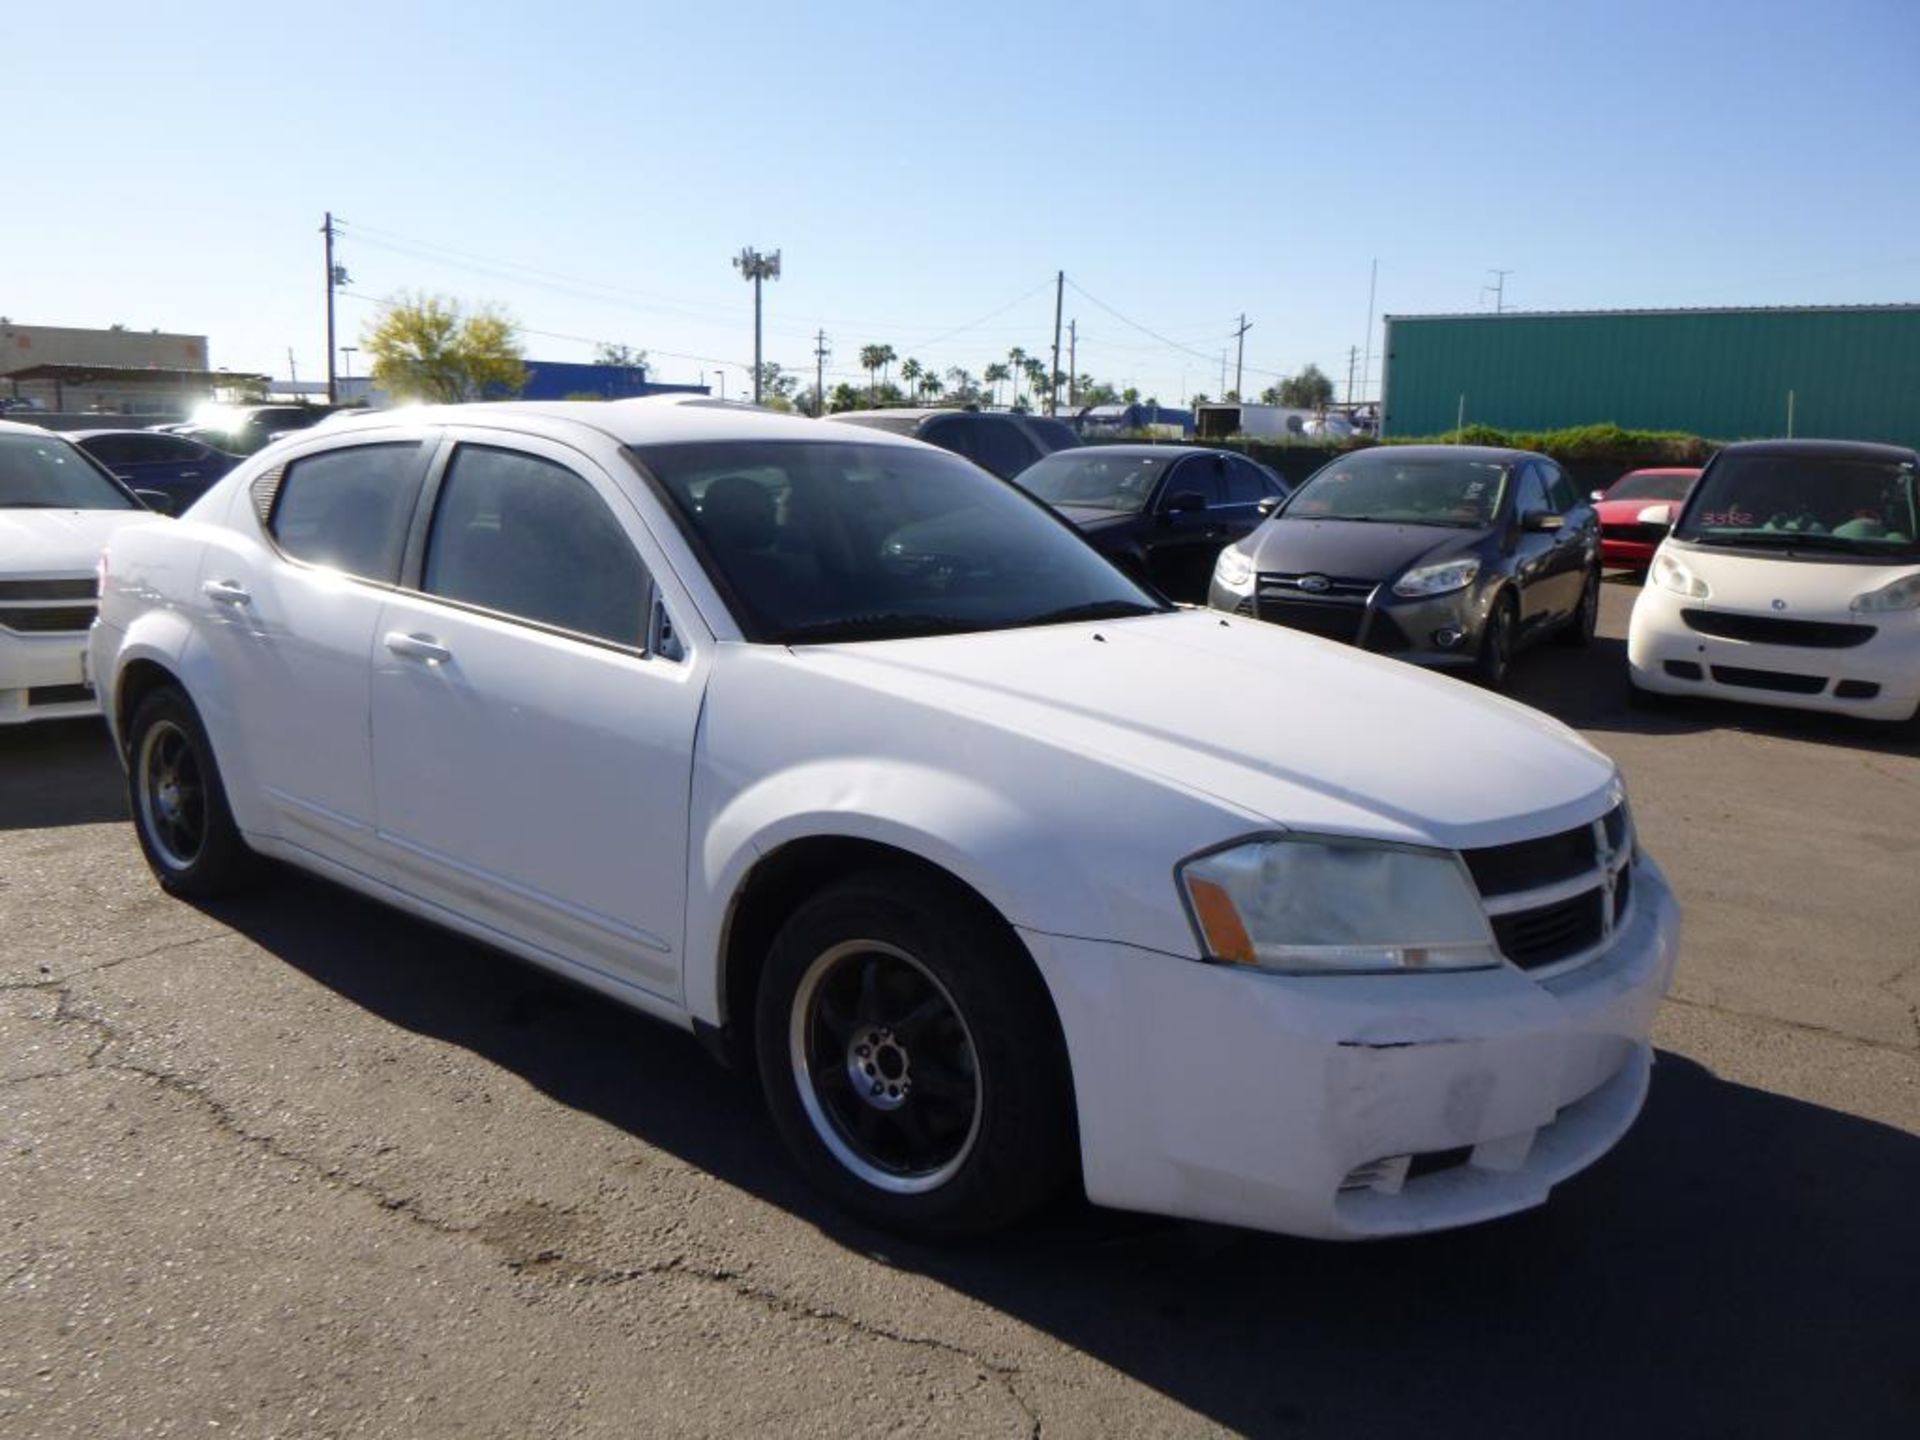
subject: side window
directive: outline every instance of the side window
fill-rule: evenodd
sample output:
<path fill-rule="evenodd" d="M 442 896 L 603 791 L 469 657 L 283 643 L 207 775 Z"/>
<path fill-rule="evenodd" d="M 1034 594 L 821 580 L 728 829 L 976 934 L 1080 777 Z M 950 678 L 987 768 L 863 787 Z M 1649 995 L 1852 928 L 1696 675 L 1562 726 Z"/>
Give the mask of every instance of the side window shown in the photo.
<path fill-rule="evenodd" d="M 268 527 L 280 547 L 293 558 L 390 585 L 398 579 L 401 558 L 417 492 L 420 444 L 410 442 L 345 447 L 307 456 L 289 464 L 278 487 Z"/>
<path fill-rule="evenodd" d="M 1548 464 L 1541 467 L 1545 473 L 1548 486 L 1548 496 L 1554 511 L 1563 515 L 1573 510 L 1579 502 L 1573 486 L 1565 471 L 1556 464 Z"/>
<path fill-rule="evenodd" d="M 649 576 L 627 537 L 590 483 L 563 466 L 529 454 L 475 445 L 458 447 L 440 489 L 427 547 L 422 588 L 427 593 L 618 644 L 644 648 Z"/>
<path fill-rule="evenodd" d="M 984 465 L 978 447 L 979 429 L 961 418 L 944 418 L 928 422 L 918 438 Z"/>
<path fill-rule="evenodd" d="M 129 443 L 126 437 L 109 435 L 90 439 L 84 448 L 97 460 L 110 467 L 136 463 L 141 458 Z"/>
<path fill-rule="evenodd" d="M 1269 494 L 1281 493 L 1279 487 L 1271 484 L 1266 476 L 1251 462 L 1236 456 L 1227 460 L 1228 505 L 1251 506 Z"/>
<path fill-rule="evenodd" d="M 1184 493 L 1197 493 L 1204 497 L 1209 507 L 1217 507 L 1226 504 L 1227 487 L 1220 458 L 1212 456 L 1195 456 L 1182 461 L 1169 479 L 1164 492 L 1169 498 Z"/>
<path fill-rule="evenodd" d="M 1009 479 L 1018 474 L 1039 458 L 1039 450 L 1014 422 L 997 417 L 985 417 L 978 422 L 978 463 L 1001 478 Z"/>
<path fill-rule="evenodd" d="M 1521 467 L 1516 502 L 1515 514 L 1522 518 L 1535 513 L 1548 512 L 1552 510 L 1538 467 L 1530 462 Z"/>

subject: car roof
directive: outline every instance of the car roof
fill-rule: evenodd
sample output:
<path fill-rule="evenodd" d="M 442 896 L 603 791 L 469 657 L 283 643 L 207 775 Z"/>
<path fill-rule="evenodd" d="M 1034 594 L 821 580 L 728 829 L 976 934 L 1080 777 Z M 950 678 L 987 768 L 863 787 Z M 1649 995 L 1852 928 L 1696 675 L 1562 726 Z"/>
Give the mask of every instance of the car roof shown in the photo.
<path fill-rule="evenodd" d="M 1373 446 L 1353 453 L 1393 453 L 1416 459 L 1433 459 L 1452 458 L 1475 462 L 1513 463 L 1525 459 L 1546 458 L 1538 452 L 1510 447 L 1436 444 L 1390 445 Z"/>
<path fill-rule="evenodd" d="M 1144 443 L 1088 445 L 1072 449 L 1054 451 L 1041 459 L 1050 459 L 1056 456 L 1082 458 L 1088 455 L 1147 456 L 1164 456 L 1170 458 L 1181 458 L 1198 454 L 1213 454 L 1232 455 L 1238 452 L 1215 447 L 1183 445 L 1164 445 Z"/>
<path fill-rule="evenodd" d="M 1632 476 L 1687 476 L 1701 474 L 1701 467 L 1657 467 L 1640 467 L 1622 474 L 1622 479 Z"/>
<path fill-rule="evenodd" d="M 68 433 L 28 423 L 0 420 L 0 433 L 24 435 L 55 436 L 66 438 Z"/>
<path fill-rule="evenodd" d="M 918 441 L 880 430 L 777 412 L 748 404 L 686 395 L 664 395 L 612 401 L 500 402 L 397 407 L 358 415 L 337 412 L 328 418 L 323 434 L 338 435 L 411 425 L 476 425 L 550 434 L 574 426 L 589 428 L 628 446 L 758 440 L 917 445 Z"/>
<path fill-rule="evenodd" d="M 172 435 L 147 429 L 123 427 L 106 427 L 69 430 L 62 432 L 70 438 L 78 440 L 109 436 L 134 436 L 142 438 L 186 438 L 176 435 Z"/>
<path fill-rule="evenodd" d="M 1774 439 L 1733 443 L 1721 448 L 1719 455 L 1777 455 L 1781 456 L 1845 458 L 1884 461 L 1890 463 L 1920 463 L 1920 455 L 1912 448 L 1877 442 L 1813 439 Z"/>

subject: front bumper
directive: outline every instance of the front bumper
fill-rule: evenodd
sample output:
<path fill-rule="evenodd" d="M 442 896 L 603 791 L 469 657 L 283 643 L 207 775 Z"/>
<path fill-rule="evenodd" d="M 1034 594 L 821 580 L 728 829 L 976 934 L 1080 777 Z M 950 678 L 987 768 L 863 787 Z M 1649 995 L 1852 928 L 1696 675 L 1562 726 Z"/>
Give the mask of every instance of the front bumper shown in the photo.
<path fill-rule="evenodd" d="M 1906 612 L 1872 617 L 1878 632 L 1864 644 L 1840 649 L 1761 643 L 1702 634 L 1687 626 L 1681 610 L 1704 604 L 1650 584 L 1637 597 L 1629 626 L 1628 663 L 1634 684 L 1659 694 L 1687 695 L 1900 722 L 1920 712 L 1920 614 Z"/>
<path fill-rule="evenodd" d="M 1493 589 L 1478 584 L 1434 597 L 1406 598 L 1394 595 L 1386 582 L 1379 583 L 1365 596 L 1318 599 L 1294 589 L 1274 586 L 1266 577 L 1256 577 L 1251 591 L 1232 591 L 1214 581 L 1208 599 L 1211 608 L 1292 628 L 1413 663 L 1442 668 L 1471 666 L 1476 660 Z"/>
<path fill-rule="evenodd" d="M 1658 547 L 1657 542 L 1653 542 L 1607 538 L 1603 535 L 1601 542 L 1601 558 L 1603 566 L 1645 570 L 1650 566 L 1652 558 Z"/>
<path fill-rule="evenodd" d="M 1346 1239 L 1413 1233 L 1473 1223 L 1541 1204 L 1555 1184 L 1601 1157 L 1633 1123 L 1647 1090 L 1652 1016 L 1671 979 L 1678 945 L 1678 909 L 1657 865 L 1638 859 L 1632 908 L 1611 949 L 1583 967 L 1540 981 L 1513 967 L 1455 974 L 1303 977 L 1261 975 L 1109 943 L 1022 932 L 1056 1001 L 1073 1068 L 1088 1196 L 1096 1203 L 1319 1238 Z"/>
<path fill-rule="evenodd" d="M 22 634 L 0 628 L 0 726 L 97 714 L 100 706 L 84 672 L 87 633 L 62 631 L 49 634 Z"/>

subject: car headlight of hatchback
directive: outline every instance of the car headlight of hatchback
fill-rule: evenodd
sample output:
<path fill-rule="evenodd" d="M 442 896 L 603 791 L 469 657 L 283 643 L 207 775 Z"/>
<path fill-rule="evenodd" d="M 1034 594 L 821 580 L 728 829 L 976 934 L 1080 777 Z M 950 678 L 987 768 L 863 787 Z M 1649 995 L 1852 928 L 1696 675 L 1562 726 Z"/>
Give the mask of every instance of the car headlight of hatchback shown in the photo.
<path fill-rule="evenodd" d="M 1238 592 L 1250 589 L 1254 573 L 1252 558 L 1235 547 L 1228 546 L 1219 552 L 1214 573 L 1215 582 L 1226 590 Z"/>
<path fill-rule="evenodd" d="M 1467 558 L 1421 565 L 1408 571 L 1392 586 L 1394 594 L 1404 597 L 1422 597 L 1440 595 L 1464 588 L 1476 579 L 1480 569 L 1480 563 L 1477 559 Z"/>
<path fill-rule="evenodd" d="M 1249 841 L 1194 857 L 1177 868 L 1178 879 L 1205 956 L 1220 963 L 1287 974 L 1390 973 L 1489 968 L 1503 960 L 1465 863 L 1454 852 L 1339 838 L 1281 837 Z"/>
<path fill-rule="evenodd" d="M 1854 597 L 1849 608 L 1855 613 L 1880 614 L 1920 609 L 1920 571 L 1898 579 L 1880 588 Z"/>
<path fill-rule="evenodd" d="M 1658 554 L 1652 568 L 1652 578 L 1660 587 L 1689 598 L 1704 599 L 1710 595 L 1710 589 L 1705 580 L 1695 575 L 1687 566 L 1674 556 L 1663 551 Z"/>

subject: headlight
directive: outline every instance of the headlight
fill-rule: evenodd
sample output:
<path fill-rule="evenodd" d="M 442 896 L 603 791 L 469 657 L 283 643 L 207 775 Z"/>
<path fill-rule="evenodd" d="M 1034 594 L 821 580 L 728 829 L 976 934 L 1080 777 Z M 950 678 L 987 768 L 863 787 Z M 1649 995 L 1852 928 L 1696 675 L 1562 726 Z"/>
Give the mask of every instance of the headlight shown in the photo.
<path fill-rule="evenodd" d="M 1219 962 L 1291 974 L 1378 973 L 1485 968 L 1501 964 L 1501 956 L 1465 864 L 1451 852 L 1360 841 L 1287 837 L 1253 841 L 1196 857 L 1179 867 L 1178 876 L 1205 955 Z"/>
<path fill-rule="evenodd" d="M 1254 570 L 1251 558 L 1236 548 L 1228 546 L 1219 553 L 1214 574 L 1215 581 L 1224 589 L 1239 592 L 1250 588 Z"/>
<path fill-rule="evenodd" d="M 1664 588 L 1688 598 L 1705 599 L 1710 595 L 1710 589 L 1706 582 L 1692 573 L 1684 564 L 1672 555 L 1663 551 L 1658 554 L 1652 569 L 1653 581 Z"/>
<path fill-rule="evenodd" d="M 1477 559 L 1462 559 L 1423 565 L 1408 571 L 1392 587 L 1394 594 L 1404 597 L 1434 596 L 1460 589 L 1472 583 L 1478 574 L 1481 565 Z"/>
<path fill-rule="evenodd" d="M 1850 603 L 1850 610 L 1859 613 L 1876 614 L 1912 610 L 1920 607 L 1920 571 L 1898 579 L 1879 589 L 1856 596 Z"/>

